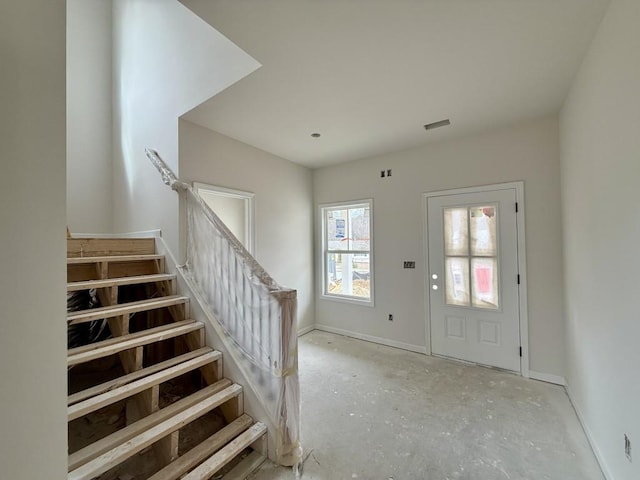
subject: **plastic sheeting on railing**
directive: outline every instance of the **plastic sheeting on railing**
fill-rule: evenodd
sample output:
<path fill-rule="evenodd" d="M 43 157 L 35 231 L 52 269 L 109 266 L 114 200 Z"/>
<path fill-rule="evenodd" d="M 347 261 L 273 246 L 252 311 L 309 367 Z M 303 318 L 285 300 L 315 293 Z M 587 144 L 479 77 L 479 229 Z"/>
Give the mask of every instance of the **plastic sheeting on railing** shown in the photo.
<path fill-rule="evenodd" d="M 174 190 L 186 192 L 187 209 L 187 261 L 182 271 L 201 301 L 218 324 L 216 329 L 228 348 L 234 348 L 238 354 L 233 355 L 271 419 L 271 423 L 276 426 L 276 461 L 281 465 L 300 467 L 302 451 L 300 440 L 300 399 L 298 374 L 297 309 L 296 291 L 279 286 L 235 237 L 218 217 L 189 185 L 179 181 L 155 151 L 147 150 L 146 154 L 162 175 L 163 181 Z"/>
<path fill-rule="evenodd" d="M 187 191 L 187 261 L 183 271 L 196 287 L 201 298 L 217 320 L 227 338 L 242 354 L 241 358 L 246 364 L 241 366 L 277 428 L 276 435 L 276 452 L 278 463 L 285 465 L 295 465 L 300 459 L 299 426 L 300 406 L 297 362 L 296 291 L 280 287 L 245 249 L 224 224 L 197 194 L 190 187 Z"/>

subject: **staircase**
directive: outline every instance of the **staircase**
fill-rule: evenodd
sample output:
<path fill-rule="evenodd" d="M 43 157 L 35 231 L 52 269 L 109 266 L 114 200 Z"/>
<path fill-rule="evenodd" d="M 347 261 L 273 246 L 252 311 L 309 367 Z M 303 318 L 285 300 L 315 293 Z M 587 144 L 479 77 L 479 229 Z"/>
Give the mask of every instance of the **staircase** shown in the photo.
<path fill-rule="evenodd" d="M 176 276 L 165 273 L 164 258 L 156 253 L 153 238 L 129 239 L 69 239 L 67 248 L 68 296 L 91 292 L 100 304 L 68 312 L 67 322 L 76 344 L 68 351 L 69 387 L 68 405 L 69 441 L 68 480 L 208 479 L 213 478 L 243 479 L 264 460 L 266 453 L 266 427 L 244 413 L 242 387 L 223 377 L 222 354 L 206 345 L 203 323 L 189 319 L 189 298 L 176 294 Z M 107 326 L 101 335 L 99 326 L 106 322 Z"/>

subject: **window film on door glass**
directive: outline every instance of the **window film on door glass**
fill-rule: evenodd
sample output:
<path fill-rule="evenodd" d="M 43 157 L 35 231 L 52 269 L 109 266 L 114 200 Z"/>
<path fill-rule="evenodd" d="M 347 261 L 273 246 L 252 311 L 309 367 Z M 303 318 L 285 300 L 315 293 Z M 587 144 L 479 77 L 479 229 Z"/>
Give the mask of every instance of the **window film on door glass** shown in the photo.
<path fill-rule="evenodd" d="M 370 253 L 371 245 L 370 204 L 355 204 L 323 208 L 324 228 L 325 236 L 323 240 L 325 253 L 324 288 L 324 294 L 351 297 L 363 300 L 371 300 L 371 276 Z"/>
<path fill-rule="evenodd" d="M 481 207 L 470 207 L 471 254 L 474 256 L 497 256 L 497 245 L 496 236 L 497 232 L 496 225 L 496 206 L 485 206 Z"/>
<path fill-rule="evenodd" d="M 470 297 L 469 288 L 469 279 L 468 258 L 464 257 L 446 257 L 445 262 L 445 267 L 446 271 L 445 278 L 446 303 L 452 305 L 469 306 Z"/>
<path fill-rule="evenodd" d="M 480 206 L 445 208 L 443 213 L 444 227 L 445 281 L 445 300 L 446 304 L 486 309 L 499 309 L 499 296 L 497 228 L 497 205 L 482 205 Z"/>
<path fill-rule="evenodd" d="M 481 308 L 498 309 L 497 261 L 496 258 L 476 258 L 471 258 L 472 298 L 472 307 Z"/>
<path fill-rule="evenodd" d="M 445 240 L 445 255 L 450 256 L 468 255 L 468 208 L 447 208 L 444 213 L 445 219 L 445 228 L 444 232 Z"/>

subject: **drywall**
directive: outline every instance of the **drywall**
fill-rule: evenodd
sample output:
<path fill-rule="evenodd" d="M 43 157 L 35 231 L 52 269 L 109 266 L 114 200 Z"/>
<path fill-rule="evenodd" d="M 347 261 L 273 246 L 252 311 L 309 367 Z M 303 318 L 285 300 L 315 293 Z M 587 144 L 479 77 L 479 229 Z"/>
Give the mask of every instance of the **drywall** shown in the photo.
<path fill-rule="evenodd" d="M 161 178 L 144 155 L 145 148 L 155 149 L 175 173 L 179 175 L 178 142 L 178 117 L 257 68 L 259 64 L 176 0 L 113 0 L 114 138 L 114 231 L 136 231 L 160 228 L 170 249 L 178 253 L 178 196 L 161 182 Z"/>
<path fill-rule="evenodd" d="M 255 257 L 278 283 L 296 289 L 298 293 L 298 321 L 299 331 L 313 326 L 313 265 L 312 176 L 310 170 L 185 120 L 180 120 L 180 142 L 181 176 L 184 181 L 206 183 L 255 193 Z"/>
<path fill-rule="evenodd" d="M 640 478 L 640 380 L 638 368 L 640 364 L 640 315 L 637 300 L 639 289 L 640 202 L 638 193 L 640 182 L 640 57 L 640 3 L 636 0 L 613 0 L 570 91 L 561 115 L 562 178 L 566 289 L 568 389 L 607 476 L 611 480 L 630 480 Z M 632 444 L 633 464 L 624 455 L 623 433 L 629 434 Z"/>
<path fill-rule="evenodd" d="M 112 228 L 112 63 L 112 8 L 110 0 L 67 0 L 67 221 L 71 232 L 111 232 Z"/>
<path fill-rule="evenodd" d="M 314 171 L 314 205 L 331 202 L 369 198 L 373 199 L 374 258 L 375 278 L 375 308 L 318 298 L 316 302 L 316 324 L 321 328 L 329 327 L 332 331 L 353 332 L 366 339 L 382 341 L 400 347 L 424 351 L 426 340 L 424 217 L 421 194 L 441 190 L 524 180 L 526 207 L 526 229 L 530 368 L 537 372 L 562 377 L 564 373 L 564 330 L 562 316 L 562 261 L 559 178 L 558 124 L 556 118 L 547 118 L 476 136 L 381 156 Z M 403 260 L 416 261 L 416 269 L 403 269 Z M 381 169 L 392 169 L 392 177 L 380 178 Z M 394 314 L 394 322 L 388 322 L 388 313 Z M 318 280 L 317 296 L 321 294 Z"/>
<path fill-rule="evenodd" d="M 246 199 L 224 196 L 208 190 L 199 189 L 198 192 L 205 202 L 217 215 L 240 242 L 247 248 L 247 224 L 249 220 L 247 217 Z"/>
<path fill-rule="evenodd" d="M 65 0 L 35 0 L 27 2 L 0 2 L 0 62 L 3 72 L 0 78 L 2 113 L 0 117 L 0 156 L 4 181 L 0 193 L 0 263 L 2 270 L 0 277 L 0 379 L 0 461 L 2 478 L 14 480 L 61 480 L 67 478 L 66 376 L 65 229 Z"/>

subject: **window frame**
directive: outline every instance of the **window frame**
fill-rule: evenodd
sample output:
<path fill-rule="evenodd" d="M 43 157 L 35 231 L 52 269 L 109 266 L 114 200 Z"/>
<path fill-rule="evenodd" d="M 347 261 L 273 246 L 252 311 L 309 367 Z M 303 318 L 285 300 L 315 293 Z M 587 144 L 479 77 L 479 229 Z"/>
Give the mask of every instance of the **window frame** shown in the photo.
<path fill-rule="evenodd" d="M 320 252 L 320 295 L 321 299 L 343 302 L 365 306 L 374 307 L 374 244 L 373 237 L 374 233 L 373 216 L 373 199 L 364 199 L 321 204 L 319 206 L 320 240 L 319 238 Z M 367 252 L 369 256 L 369 298 L 366 298 L 353 295 L 330 293 L 327 291 L 328 275 L 328 256 L 330 253 L 349 254 L 359 254 Z M 339 210 L 361 208 L 369 208 L 369 250 L 329 250 L 327 238 L 327 211 L 332 210 Z"/>

